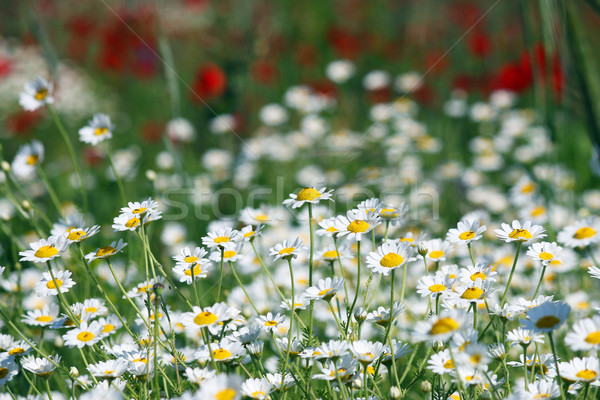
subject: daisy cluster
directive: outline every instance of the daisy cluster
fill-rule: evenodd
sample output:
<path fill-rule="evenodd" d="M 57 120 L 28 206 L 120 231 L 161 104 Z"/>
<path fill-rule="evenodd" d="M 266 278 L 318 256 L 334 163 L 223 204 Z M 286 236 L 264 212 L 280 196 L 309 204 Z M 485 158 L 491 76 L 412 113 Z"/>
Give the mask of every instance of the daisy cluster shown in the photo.
<path fill-rule="evenodd" d="M 344 105 L 304 85 L 288 89 L 281 104 L 267 104 L 259 111 L 260 127 L 237 154 L 217 148 L 206 152 L 201 161 L 204 172 L 180 172 L 173 148 L 157 154 L 156 169 L 145 174 L 155 193 L 174 187 L 194 186 L 212 195 L 227 181 L 237 188 L 250 188 L 261 177 L 297 159 L 294 177 L 301 186 L 279 203 L 248 206 L 236 214 L 202 223 L 192 218 L 184 222 L 163 219 L 174 207 L 166 197 L 127 202 L 138 178 L 135 156 L 112 154 L 109 146 L 117 128 L 108 114 L 96 113 L 78 132 L 79 141 L 103 151 L 110 166 L 107 180 L 116 190 L 105 193 L 76 170 L 70 180 L 82 207 L 59 201 L 65 190 L 50 183 L 44 145 L 38 140 L 19 148 L 11 163 L 3 162 L 2 184 L 9 188 L 1 227 L 11 238 L 10 263 L 0 269 L 2 332 L 0 336 L 0 397 L 16 399 L 28 391 L 36 398 L 183 399 L 384 399 L 388 398 L 481 399 L 592 398 L 599 391 L 600 307 L 593 293 L 600 275 L 596 260 L 600 236 L 600 192 L 591 189 L 576 199 L 572 190 L 573 173 L 559 165 L 540 162 L 552 149 L 548 134 L 530 111 L 516 109 L 516 97 L 510 92 L 494 91 L 487 102 L 469 103 L 464 93 L 455 92 L 444 108 L 451 124 L 462 117 L 481 132 L 467 144 L 470 162 L 450 161 L 432 168 L 430 162 L 442 150 L 443 141 L 418 120 L 418 104 L 409 96 L 423 85 L 421 74 L 409 71 L 395 77 L 380 69 L 362 76 L 363 90 L 372 96 L 387 88 L 404 97 L 393 103 L 378 103 L 369 109 L 370 124 L 362 133 L 337 128 L 336 111 Z M 26 84 L 19 99 L 24 109 L 53 111 L 55 85 L 40 77 Z M 197 135 L 191 122 L 179 117 L 168 124 L 166 134 L 173 143 L 190 143 Z M 340 86 L 357 76 L 351 61 L 339 60 L 327 66 L 328 79 Z M 221 136 L 235 130 L 236 119 L 227 113 L 210 122 L 209 131 Z M 112 223 L 103 220 L 106 215 L 84 205 L 88 192 L 102 197 L 93 204 L 111 214 Z M 303 157 L 306 150 L 319 147 L 339 158 Z M 12 234 L 13 220 L 28 224 L 33 232 Z M 357 197 L 362 185 L 389 195 Z M 380 162 L 369 166 L 360 157 L 375 153 Z M 340 158 L 353 161 L 346 171 L 337 165 Z M 188 205 L 206 204 L 204 199 L 193 198 Z M 435 204 L 448 213 L 436 216 Z"/>

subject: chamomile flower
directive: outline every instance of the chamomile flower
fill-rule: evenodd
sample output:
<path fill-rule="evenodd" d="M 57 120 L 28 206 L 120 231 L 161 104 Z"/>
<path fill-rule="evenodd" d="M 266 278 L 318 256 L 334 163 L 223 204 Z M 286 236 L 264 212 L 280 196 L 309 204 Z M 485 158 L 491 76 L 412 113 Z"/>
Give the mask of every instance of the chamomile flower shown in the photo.
<path fill-rule="evenodd" d="M 370 198 L 368 199 L 363 201 L 356 206 L 357 210 L 363 211 L 367 214 L 371 213 L 375 214 L 379 214 L 379 211 L 383 208 L 383 204 L 380 199 L 376 198 Z"/>
<path fill-rule="evenodd" d="M 195 306 L 192 311 L 182 314 L 181 318 L 181 322 L 187 329 L 197 329 L 219 323 L 229 318 L 230 316 L 230 310 L 225 303 L 217 303 L 212 306 L 203 309 L 199 307 Z"/>
<path fill-rule="evenodd" d="M 335 235 L 341 231 L 335 226 L 336 220 L 335 216 L 330 218 L 326 218 L 318 222 L 320 229 L 317 229 L 315 233 L 319 236 L 324 236 L 331 237 Z"/>
<path fill-rule="evenodd" d="M 448 301 L 456 302 L 462 304 L 463 307 L 468 307 L 472 303 L 476 303 L 481 304 L 493 291 L 492 286 L 493 282 L 489 280 L 484 281 L 478 280 L 467 285 L 458 285 L 453 287 L 453 291 L 448 294 Z"/>
<path fill-rule="evenodd" d="M 56 368 L 55 364 L 59 364 L 62 356 L 56 355 L 54 356 L 50 356 L 49 359 L 43 358 L 37 358 L 33 356 L 24 357 L 21 361 L 22 367 L 27 370 L 38 376 L 44 377 L 48 377 L 53 373 Z M 54 363 L 50 362 L 51 359 Z"/>
<path fill-rule="evenodd" d="M 244 257 L 244 254 L 242 253 L 244 242 L 240 242 L 236 243 L 230 244 L 217 251 L 212 252 L 209 259 L 216 262 L 220 262 L 222 257 L 224 262 L 235 262 L 239 260 Z"/>
<path fill-rule="evenodd" d="M 336 235 L 340 236 L 344 236 L 349 240 L 361 241 L 363 235 L 365 235 L 381 223 L 381 221 L 377 213 L 366 213 L 365 211 L 357 210 L 348 210 L 345 216 L 337 216 L 334 227 L 339 231 Z"/>
<path fill-rule="evenodd" d="M 111 257 L 122 251 L 122 249 L 128 244 L 123 241 L 123 239 L 119 239 L 118 241 L 113 241 L 110 245 L 100 248 L 93 252 L 88 253 L 84 258 L 90 262 L 97 259 L 101 259 Z"/>
<path fill-rule="evenodd" d="M 189 381 L 198 385 L 202 385 L 205 381 L 209 381 L 213 379 L 216 375 L 216 371 L 208 368 L 193 368 L 187 367 L 184 374 Z"/>
<path fill-rule="evenodd" d="M 344 279 L 336 276 L 332 280 L 329 276 L 325 279 L 320 279 L 317 284 L 317 285 L 310 287 L 305 291 L 304 295 L 307 299 L 312 300 L 322 300 L 329 301 L 333 298 L 344 283 Z"/>
<path fill-rule="evenodd" d="M 588 267 L 588 272 L 591 276 L 592 277 L 596 279 L 600 279 L 600 268 L 599 268 L 595 266 L 592 266 Z"/>
<path fill-rule="evenodd" d="M 72 243 L 78 243 L 83 241 L 97 234 L 100 229 L 100 225 L 93 225 L 95 226 L 84 228 L 76 228 L 78 227 L 69 228 L 66 233 L 66 239 Z"/>
<path fill-rule="evenodd" d="M 458 222 L 456 229 L 450 229 L 447 234 L 446 240 L 450 242 L 459 243 L 463 243 L 468 244 L 474 241 L 481 239 L 482 235 L 486 230 L 486 226 L 480 226 L 479 220 L 475 219 L 465 219 L 462 221 Z"/>
<path fill-rule="evenodd" d="M 495 277 L 498 273 L 494 270 L 493 266 L 485 263 L 479 263 L 474 266 L 471 265 L 465 268 L 460 268 L 458 278 L 462 282 L 468 284 L 475 282 L 479 279 L 479 280 L 484 281 L 494 282 L 496 281 Z"/>
<path fill-rule="evenodd" d="M 563 230 L 558 233 L 557 240 L 566 246 L 573 248 L 577 248 L 586 247 L 593 243 L 598 243 L 600 240 L 600 221 L 595 218 L 587 218 L 589 219 L 579 220 L 572 225 L 566 226 Z"/>
<path fill-rule="evenodd" d="M 119 318 L 115 315 L 111 315 L 104 318 L 99 318 L 97 321 L 101 328 L 101 333 L 103 337 L 107 337 L 114 333 L 123 326 Z"/>
<path fill-rule="evenodd" d="M 413 337 L 415 341 L 420 342 L 427 341 L 431 342 L 440 341 L 444 342 L 448 340 L 457 332 L 462 328 L 465 323 L 466 319 L 465 313 L 458 310 L 451 310 L 448 312 L 443 312 L 438 316 L 436 316 L 427 321 L 422 321 L 418 322 L 413 331 Z"/>
<path fill-rule="evenodd" d="M 12 341 L 8 347 L 7 345 L 6 352 L 11 356 L 18 356 L 28 354 L 31 352 L 31 348 L 29 344 L 24 340 L 20 340 L 16 341 Z"/>
<path fill-rule="evenodd" d="M 249 378 L 242 384 L 241 389 L 242 394 L 248 397 L 261 400 L 266 398 L 271 393 L 272 389 L 272 384 L 265 378 Z"/>
<path fill-rule="evenodd" d="M 350 350 L 355 356 L 362 365 L 368 365 L 372 363 L 378 359 L 382 355 L 384 351 L 384 347 L 382 343 L 378 342 L 372 342 L 365 340 L 359 340 L 354 342 L 350 346 Z"/>
<path fill-rule="evenodd" d="M 206 278 L 210 269 L 211 264 L 207 262 L 203 263 L 196 263 L 188 265 L 182 264 L 177 264 L 173 269 L 173 273 L 179 280 L 179 282 L 184 282 L 189 285 L 195 280 L 199 279 Z"/>
<path fill-rule="evenodd" d="M 278 314 L 274 315 L 270 312 L 265 315 L 262 315 L 257 318 L 256 323 L 261 329 L 266 332 L 270 332 L 277 328 L 281 324 L 285 322 L 285 316 Z"/>
<path fill-rule="evenodd" d="M 142 215 L 141 214 L 127 213 L 121 213 L 120 215 L 114 218 L 112 228 L 116 231 L 134 231 L 140 227 L 144 220 L 146 214 Z"/>
<path fill-rule="evenodd" d="M 224 227 L 212 232 L 208 232 L 206 236 L 202 238 L 203 245 L 207 247 L 211 250 L 219 250 L 228 247 L 230 247 L 240 240 L 240 232 L 229 227 Z"/>
<path fill-rule="evenodd" d="M 576 322 L 572 327 L 573 331 L 568 333 L 565 338 L 565 344 L 567 344 L 572 351 L 581 351 L 596 350 L 600 349 L 600 316 L 595 316 L 592 318 L 587 318 Z"/>
<path fill-rule="evenodd" d="M 576 357 L 568 362 L 563 362 L 559 363 L 559 370 L 561 377 L 569 381 L 580 382 L 591 382 L 599 379 L 600 369 L 598 358 L 594 357 L 586 357 L 582 358 Z"/>
<path fill-rule="evenodd" d="M 413 256 L 414 252 L 413 248 L 407 242 L 400 242 L 396 243 L 392 242 L 385 242 L 379 247 L 378 247 L 376 252 L 371 252 L 367 257 L 367 266 L 372 269 L 373 272 L 382 274 L 386 276 L 393 270 L 401 267 L 406 263 L 416 260 Z"/>
<path fill-rule="evenodd" d="M 366 321 L 375 323 L 381 326 L 387 326 L 390 322 L 390 309 L 380 306 L 375 310 L 367 314 Z M 391 319 L 392 321 L 395 320 L 398 315 L 406 310 L 406 306 L 403 304 L 394 301 L 393 308 Z"/>
<path fill-rule="evenodd" d="M 35 176 L 36 166 L 40 165 L 44 158 L 44 148 L 41 142 L 34 140 L 30 144 L 26 144 L 20 147 L 11 165 L 11 169 L 15 176 L 20 180 L 27 180 L 31 179 Z"/>
<path fill-rule="evenodd" d="M 264 227 L 265 226 L 260 224 L 255 227 L 251 226 L 253 225 L 248 225 L 244 227 L 240 230 L 240 234 L 244 241 L 248 242 L 252 242 L 256 237 L 260 236 Z"/>
<path fill-rule="evenodd" d="M 498 237 L 506 242 L 510 242 L 517 241 L 525 243 L 529 243 L 535 240 L 547 236 L 544 232 L 546 230 L 541 226 L 532 224 L 529 220 L 522 224 L 517 220 L 513 220 L 511 225 L 504 223 L 501 224 L 501 229 L 496 229 L 495 232 Z"/>
<path fill-rule="evenodd" d="M 198 360 L 207 361 L 213 359 L 217 362 L 226 362 L 238 359 L 244 356 L 246 352 L 244 348 L 240 342 L 225 338 L 218 343 L 210 343 L 210 351 L 208 346 L 203 346 L 196 351 L 194 355 Z"/>
<path fill-rule="evenodd" d="M 120 377 L 128 370 L 130 363 L 128 360 L 122 359 L 112 359 L 114 360 L 101 361 L 95 364 L 90 364 L 87 368 L 90 373 L 94 376 L 100 378 L 108 379 L 112 379 Z"/>
<path fill-rule="evenodd" d="M 54 271 L 54 280 L 49 272 L 44 272 L 42 276 L 42 280 L 37 283 L 34 288 L 37 295 L 41 297 L 46 296 L 54 296 L 58 295 L 58 290 L 59 288 L 62 294 L 68 292 L 71 287 L 75 286 L 75 281 L 71 277 L 72 273 L 68 270 L 61 270 L 57 271 Z"/>
<path fill-rule="evenodd" d="M 542 334 L 536 333 L 535 331 L 521 328 L 510 330 L 507 334 L 506 340 L 511 342 L 511 346 L 520 345 L 528 345 L 532 343 L 544 343 L 544 339 Z"/>
<path fill-rule="evenodd" d="M 295 296 L 293 300 L 294 310 L 296 311 L 303 310 L 307 308 L 310 302 L 308 300 L 304 295 L 299 295 L 301 296 Z M 287 310 L 290 310 L 291 303 L 291 299 L 285 299 L 287 300 L 280 302 L 280 307 Z"/>
<path fill-rule="evenodd" d="M 550 332 L 560 327 L 566 320 L 570 312 L 570 306 L 564 302 L 558 301 L 556 302 L 548 301 L 544 303 L 532 308 L 527 311 L 527 315 L 528 319 L 523 321 L 522 324 L 526 329 L 543 332 Z"/>
<path fill-rule="evenodd" d="M 540 261 L 543 265 L 547 265 L 556 260 L 560 262 L 561 260 L 560 255 L 563 249 L 554 242 L 541 242 L 539 243 L 534 243 L 528 248 L 527 255 L 537 261 Z"/>
<path fill-rule="evenodd" d="M 114 127 L 109 116 L 105 114 L 99 113 L 94 115 L 87 125 L 79 130 L 79 137 L 81 142 L 90 144 L 94 146 L 103 141 L 111 139 Z"/>
<path fill-rule="evenodd" d="M 290 198 L 283 201 L 283 205 L 294 208 L 298 208 L 307 203 L 316 204 L 323 200 L 332 200 L 331 197 L 333 190 L 329 190 L 329 192 L 325 186 L 319 189 L 308 187 L 301 190 L 297 195 L 293 193 L 289 195 Z"/>
<path fill-rule="evenodd" d="M 39 326 L 43 327 L 48 326 L 54 323 L 57 318 L 59 314 L 59 306 L 56 304 L 46 304 L 41 310 L 39 309 L 28 311 L 26 315 L 22 318 L 22 322 L 29 325 L 34 326 Z"/>
<path fill-rule="evenodd" d="M 408 209 L 408 205 L 402 203 L 400 207 L 395 207 L 391 205 L 386 204 L 382 204 L 382 205 L 379 211 L 379 216 L 384 220 L 389 223 L 393 226 L 401 222 L 403 217 L 407 214 Z"/>
<path fill-rule="evenodd" d="M 432 355 L 427 362 L 428 366 L 426 368 L 437 374 L 441 375 L 454 372 L 454 363 L 450 355 L 450 351 L 446 349 Z"/>
<path fill-rule="evenodd" d="M 21 256 L 20 261 L 30 261 L 35 263 L 46 262 L 60 256 L 67 248 L 69 243 L 64 236 L 50 236 L 49 238 L 40 240 L 36 242 L 30 243 L 31 250 L 22 251 L 18 253 Z"/>
<path fill-rule="evenodd" d="M 86 346 L 91 346 L 102 340 L 102 328 L 96 321 L 89 323 L 85 321 L 82 321 L 79 327 L 74 328 L 62 336 L 66 346 L 82 348 Z"/>
<path fill-rule="evenodd" d="M 435 262 L 441 262 L 446 261 L 447 257 L 454 251 L 453 245 L 449 242 L 439 239 L 433 239 L 429 240 L 420 242 L 419 246 L 420 245 L 425 246 L 423 247 L 429 250 L 426 256 L 428 260 Z M 423 257 L 419 255 L 419 258 L 423 258 Z"/>
<path fill-rule="evenodd" d="M 278 391 L 283 391 L 293 386 L 296 382 L 293 376 L 289 374 L 282 375 L 281 373 L 266 373 L 266 377 L 272 384 L 274 389 Z"/>
<path fill-rule="evenodd" d="M 336 246 L 329 246 L 322 250 L 318 251 L 315 255 L 315 260 L 322 260 L 330 263 L 336 261 L 338 258 L 343 259 L 348 259 L 353 257 L 349 253 L 348 255 L 348 250 L 346 246 L 342 245 L 336 249 Z"/>
<path fill-rule="evenodd" d="M 19 104 L 27 111 L 34 111 L 47 104 L 51 104 L 55 101 L 52 95 L 53 88 L 52 84 L 42 77 L 38 77 L 26 83 L 23 90 L 19 96 Z"/>
<path fill-rule="evenodd" d="M 548 380 L 541 379 L 539 380 L 535 380 L 527 385 L 527 388 L 517 389 L 519 395 L 518 399 L 551 399 L 560 397 L 561 393 L 560 388 L 556 382 Z"/>
<path fill-rule="evenodd" d="M 435 275 L 429 275 L 422 278 L 418 280 L 417 287 L 417 292 L 423 297 L 430 296 L 434 298 L 443 294 L 450 290 L 452 284 L 450 280 L 444 274 L 440 273 L 436 273 Z"/>
<path fill-rule="evenodd" d="M 154 213 L 159 212 L 158 206 L 159 206 L 158 202 L 151 199 L 153 198 L 149 198 L 141 202 L 129 202 L 127 207 L 121 207 L 121 214 L 128 214 L 143 215 L 147 213 L 154 212 Z"/>
<path fill-rule="evenodd" d="M 293 259 L 297 258 L 300 252 L 307 250 L 308 247 L 302 246 L 303 240 L 299 238 L 297 238 L 293 241 L 284 240 L 283 242 L 277 244 L 273 247 L 269 249 L 269 255 L 274 257 L 274 260 L 283 259 Z"/>
<path fill-rule="evenodd" d="M 213 379 L 205 381 L 196 397 L 205 400 L 220 400 L 224 399 L 231 400 L 239 400 L 242 396 L 241 390 L 242 378 L 236 375 L 219 374 Z"/>
<path fill-rule="evenodd" d="M 11 381 L 18 373 L 18 368 L 17 364 L 14 360 L 14 358 L 6 353 L 0 353 L 0 386 L 4 385 L 7 382 Z"/>

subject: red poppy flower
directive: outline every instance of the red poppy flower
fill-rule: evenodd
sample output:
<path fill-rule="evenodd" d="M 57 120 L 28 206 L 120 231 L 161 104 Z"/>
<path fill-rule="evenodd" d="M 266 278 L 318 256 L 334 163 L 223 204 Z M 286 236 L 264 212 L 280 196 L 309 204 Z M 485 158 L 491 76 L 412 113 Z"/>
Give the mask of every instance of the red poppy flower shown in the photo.
<path fill-rule="evenodd" d="M 194 82 L 192 84 L 192 91 L 193 89 L 192 99 L 197 102 L 202 102 L 202 100 L 214 98 L 218 97 L 224 93 L 227 84 L 226 75 L 220 67 L 212 63 L 201 66 L 197 71 Z"/>

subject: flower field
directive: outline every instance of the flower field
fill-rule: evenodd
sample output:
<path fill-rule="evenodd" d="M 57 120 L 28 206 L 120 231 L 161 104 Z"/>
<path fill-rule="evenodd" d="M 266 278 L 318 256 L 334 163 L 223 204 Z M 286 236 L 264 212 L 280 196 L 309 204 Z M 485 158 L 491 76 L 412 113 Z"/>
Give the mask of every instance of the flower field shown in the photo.
<path fill-rule="evenodd" d="M 600 4 L 595 0 L 530 2 L 345 0 L 295 2 L 182 0 L 77 2 L 46 0 L 14 3 L 0 14 L 0 399 L 86 400 L 389 399 L 590 399 L 600 397 L 600 251 L 600 55 Z"/>

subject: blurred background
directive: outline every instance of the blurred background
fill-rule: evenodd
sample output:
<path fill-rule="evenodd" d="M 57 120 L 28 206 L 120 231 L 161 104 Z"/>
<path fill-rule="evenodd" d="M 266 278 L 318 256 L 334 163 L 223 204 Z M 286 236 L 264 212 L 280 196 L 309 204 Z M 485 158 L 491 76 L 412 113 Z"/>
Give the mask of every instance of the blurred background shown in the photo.
<path fill-rule="evenodd" d="M 368 169 L 400 164 L 384 156 L 386 146 L 374 141 L 359 160 L 347 150 L 386 115 L 372 111 L 377 104 L 400 105 L 405 101 L 418 105 L 418 118 L 427 128 L 428 134 L 443 146 L 422 159 L 424 167 L 444 167 L 446 162 L 471 163 L 472 152 L 466 151 L 473 138 L 483 134 L 493 138 L 494 128 L 487 133 L 469 106 L 489 100 L 491 94 L 503 89 L 515 95 L 517 107 L 535 114 L 535 121 L 545 127 L 555 147 L 544 155 L 544 162 L 563 163 L 575 172 L 574 189 L 579 192 L 596 185 L 597 148 L 600 143 L 600 81 L 598 63 L 600 44 L 599 0 L 555 1 L 357 1 L 213 1 L 207 0 L 131 1 L 90 0 L 85 2 L 34 0 L 13 2 L 0 10 L 0 110 L 4 151 L 8 158 L 21 144 L 36 138 L 43 140 L 49 154 L 66 155 L 60 141 L 47 140 L 57 134 L 46 111 L 24 112 L 16 101 L 24 83 L 40 74 L 54 81 L 57 108 L 73 135 L 97 112 L 109 113 L 117 127 L 111 147 L 125 153 L 116 154 L 117 163 L 135 167 L 128 180 L 133 193 L 148 192 L 149 185 L 137 175 L 139 171 L 180 168 L 162 187 L 199 186 L 197 171 L 214 170 L 224 153 L 239 164 L 245 144 L 260 146 L 251 140 L 283 129 L 266 127 L 260 112 L 266 104 L 283 102 L 292 87 L 302 87 L 322 99 L 335 103 L 335 111 L 325 108 L 321 115 L 330 131 L 351 131 L 346 148 L 319 147 L 320 137 L 306 146 L 295 146 L 293 157 L 252 169 L 253 183 L 272 186 L 276 174 L 297 177 L 286 182 L 286 191 L 297 186 L 299 166 L 321 165 L 321 172 L 342 168 L 345 182 L 357 176 L 372 177 Z M 79 145 L 79 151 L 91 179 L 106 168 L 102 147 Z M 169 122 L 182 116 L 193 125 L 193 138 L 169 136 Z M 331 62 L 348 59 L 353 71 L 343 82 L 332 78 Z M 212 181 L 210 185 L 236 185 L 234 169 Z M 69 161 L 49 164 L 53 177 L 68 171 Z M 285 131 L 292 131 L 304 120 L 291 114 Z M 227 150 L 221 153 L 205 158 L 210 149 Z M 285 141 L 262 142 L 277 148 Z M 501 165 L 492 172 L 501 176 L 505 171 Z M 161 156 L 168 148 L 171 158 Z M 374 71 L 385 74 L 366 77 Z"/>

